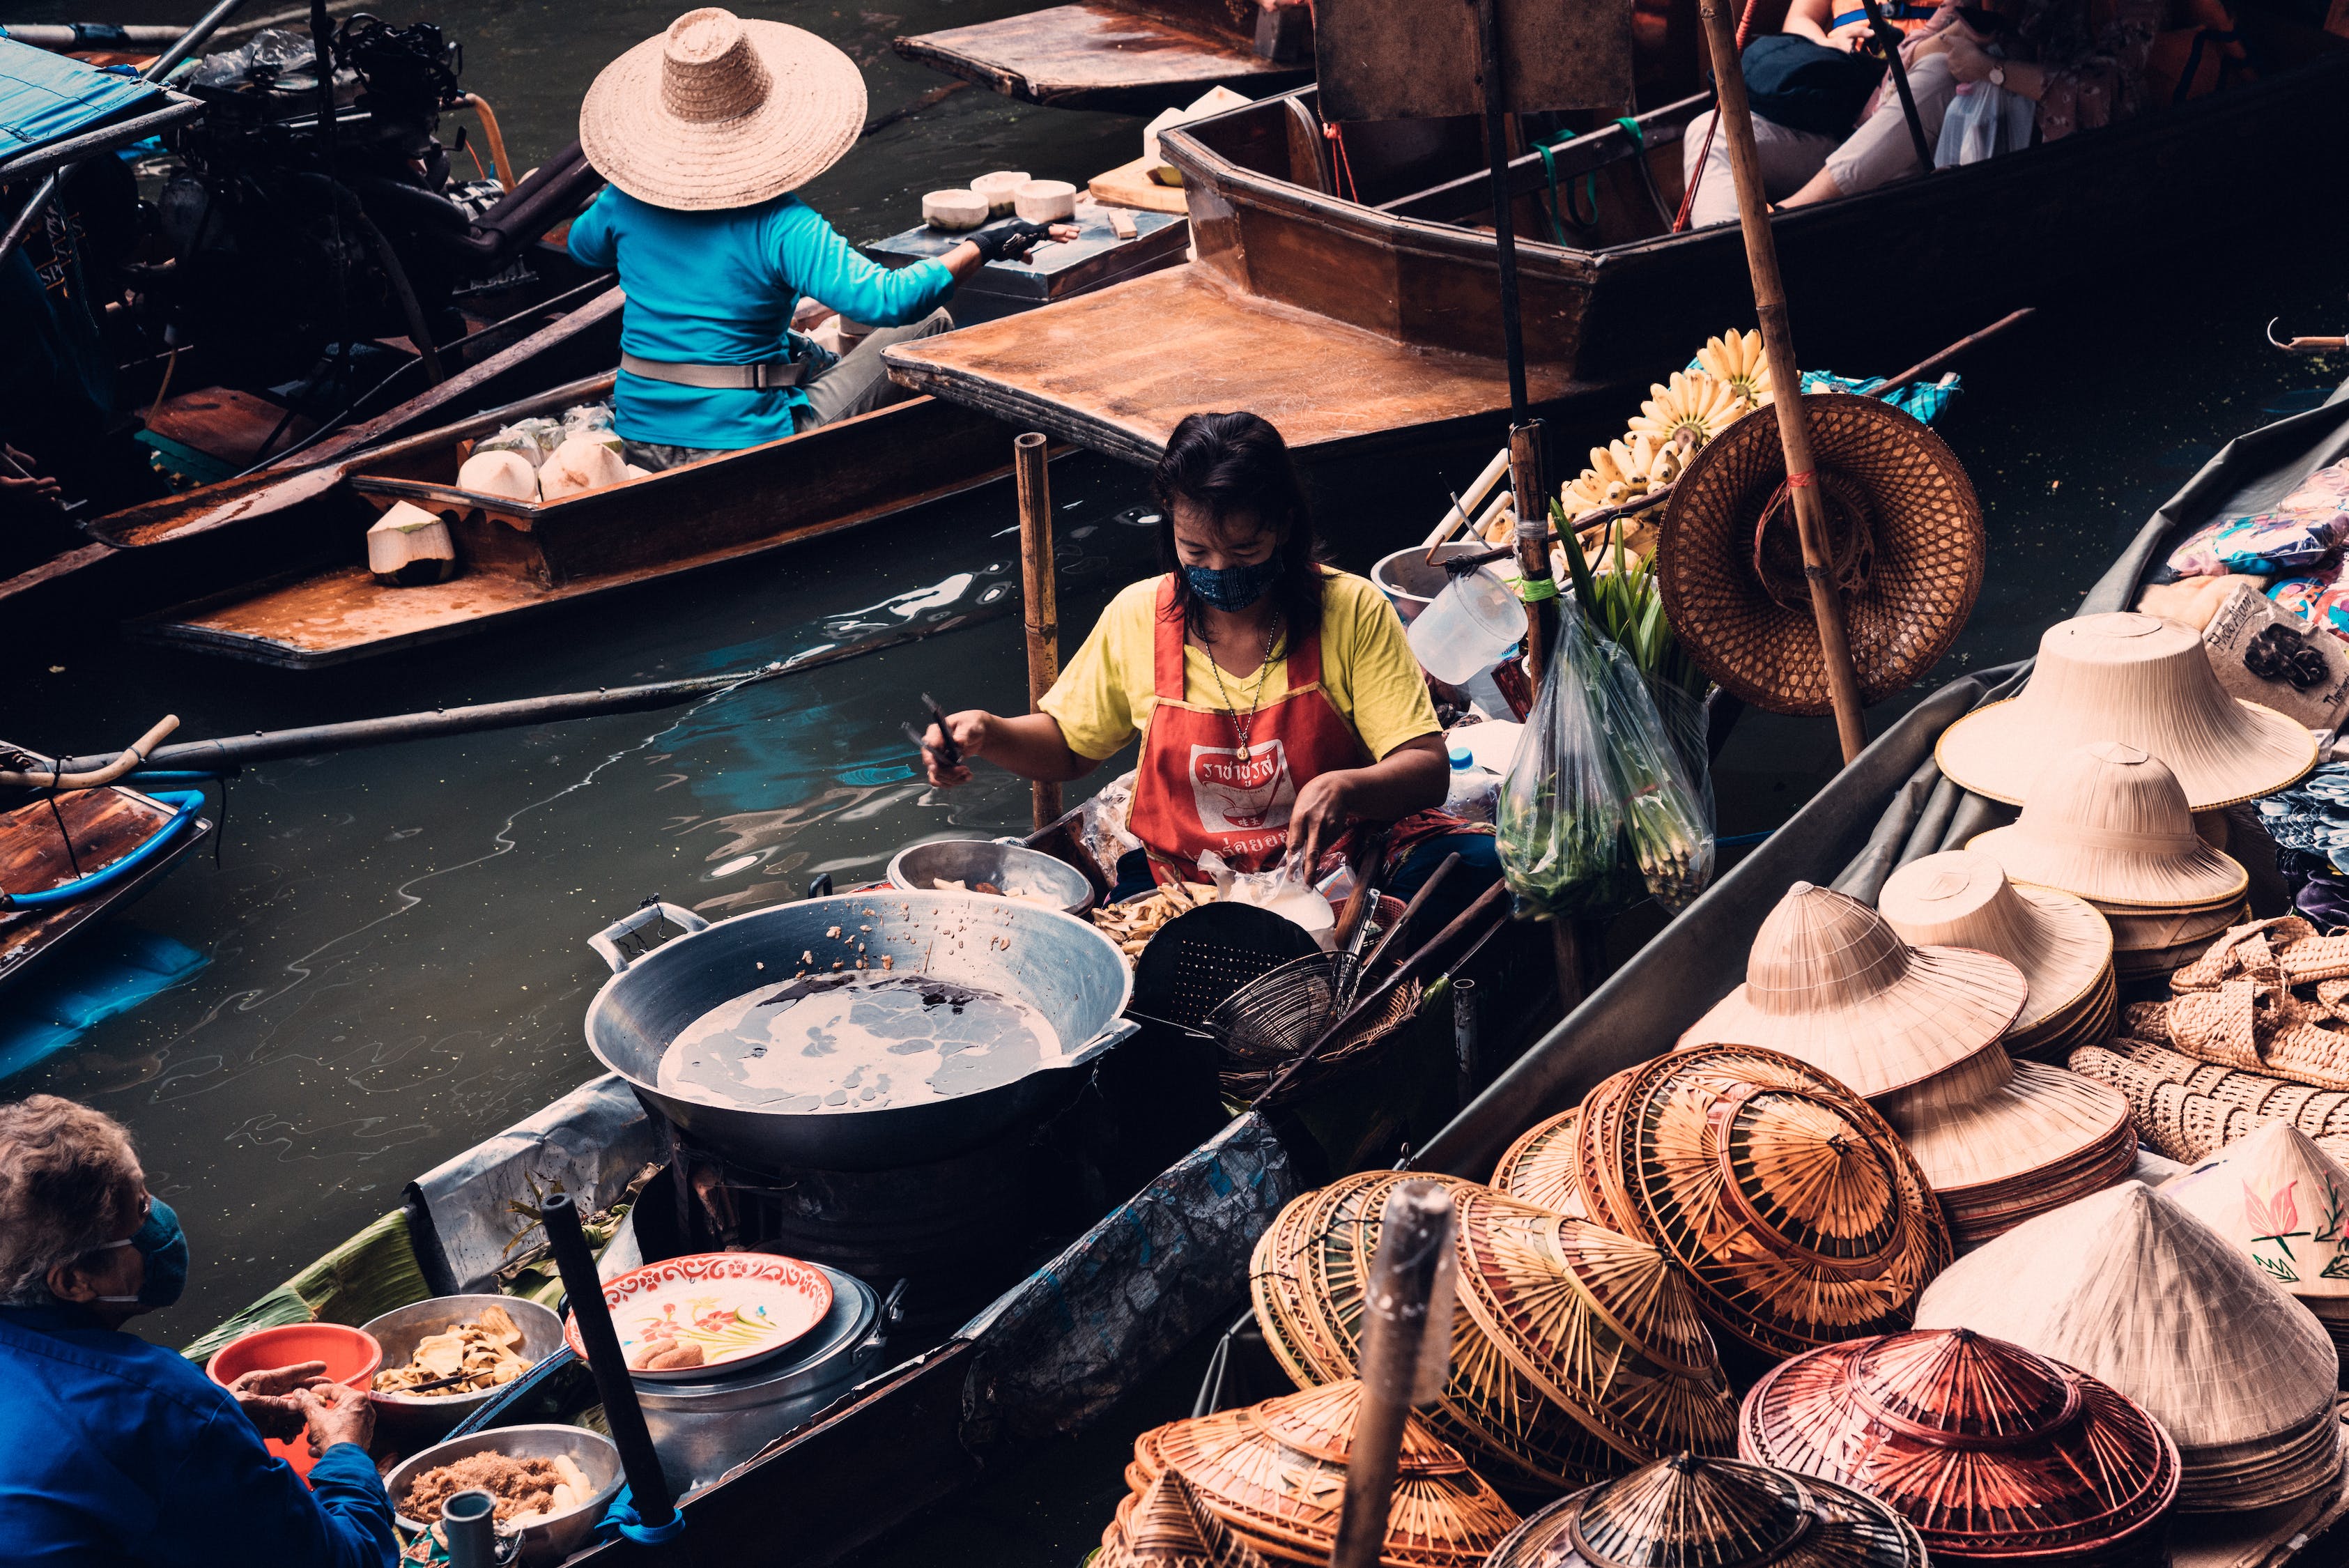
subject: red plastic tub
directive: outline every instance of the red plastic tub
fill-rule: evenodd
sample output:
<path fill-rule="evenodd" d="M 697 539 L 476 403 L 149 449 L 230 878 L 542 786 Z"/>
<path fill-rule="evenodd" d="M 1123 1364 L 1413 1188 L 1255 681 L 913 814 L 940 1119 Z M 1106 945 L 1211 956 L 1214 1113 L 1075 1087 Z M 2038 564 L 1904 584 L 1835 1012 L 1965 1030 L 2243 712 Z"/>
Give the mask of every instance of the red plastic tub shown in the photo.
<path fill-rule="evenodd" d="M 205 1367 L 212 1380 L 225 1387 L 245 1373 L 314 1361 L 325 1362 L 326 1378 L 361 1390 L 368 1387 L 382 1360 L 382 1350 L 374 1337 L 357 1328 L 327 1323 L 306 1323 L 261 1329 L 235 1339 L 214 1354 Z M 305 1479 L 314 1462 L 305 1436 L 287 1441 L 264 1439 L 265 1447 Z"/>

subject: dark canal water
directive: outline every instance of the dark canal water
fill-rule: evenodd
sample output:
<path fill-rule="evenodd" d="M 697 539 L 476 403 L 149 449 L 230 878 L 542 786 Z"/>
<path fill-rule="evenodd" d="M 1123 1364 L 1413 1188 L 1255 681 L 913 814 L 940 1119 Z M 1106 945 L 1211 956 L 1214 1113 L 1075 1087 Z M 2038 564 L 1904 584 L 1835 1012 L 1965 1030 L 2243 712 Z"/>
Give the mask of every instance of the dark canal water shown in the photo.
<path fill-rule="evenodd" d="M 1016 618 L 1000 618 L 855 662 L 665 713 L 597 720 L 264 766 L 233 784 L 218 860 L 193 861 L 0 1011 L 0 1096 L 46 1090 L 87 1099 L 131 1126 L 157 1189 L 179 1206 L 197 1251 L 187 1302 L 150 1323 L 159 1339 L 190 1339 L 393 1204 L 409 1178 L 515 1120 L 594 1072 L 578 1023 L 604 971 L 585 939 L 655 891 L 717 917 L 795 896 L 816 873 L 865 877 L 911 838 L 1023 829 L 1027 791 L 995 774 L 946 799 L 918 784 L 900 729 L 926 689 L 951 705 L 1017 709 L 1025 692 Z M 0 646 L 0 735 L 52 753 L 119 746 L 168 711 L 189 738 L 745 668 L 841 638 L 905 626 L 1017 591 L 1013 504 L 999 484 L 933 506 L 908 520 L 395 659 L 311 676 L 129 649 L 97 629 L 44 649 Z M 2349 320 L 2339 275 L 2251 251 L 2168 293 L 2093 287 L 2041 304 L 2043 320 L 1964 365 L 1968 388 L 1940 425 L 1983 497 L 1992 543 L 1988 583 L 1971 625 L 1938 676 L 2026 653 L 2158 504 L 2234 433 L 2322 400 L 2339 367 L 2282 357 L 2259 338 L 2271 314 L 2300 332 L 2338 332 Z M 805 194 L 857 240 L 911 226 L 919 192 L 1001 166 L 1078 181 L 1134 155 L 1138 120 L 1027 109 L 971 89 L 876 134 Z M 602 62 L 667 23 L 668 5 L 455 0 L 431 15 L 466 45 L 467 81 L 497 106 L 520 167 L 571 138 L 578 99 Z M 1096 1536 L 1115 1497 L 1128 1425 L 1008 1475 L 981 1500 L 921 1523 L 871 1561 L 1074 1562 Z M 1052 467 L 1068 646 L 1116 588 L 1154 566 L 1141 474 L 1077 456 Z M 1337 563 L 1356 571 L 1423 532 L 1482 454 L 1457 450 L 1334 475 L 1320 517 Z M 1832 771 L 1829 725 L 1753 716 L 1733 739 L 1719 778 L 1725 833 L 1773 826 Z M 1026 10 L 1030 0 L 926 0 L 886 14 L 811 5 L 748 7 L 823 33 L 864 62 L 875 116 L 941 85 L 887 52 L 889 36 Z M 1932 348 L 1888 320 L 1886 363 L 1830 367 L 1874 374 Z M 1154 1390 L 1154 1419 L 1188 1407 L 1180 1370 Z M 109 19 L 175 19 L 186 7 L 139 0 Z M 76 19 L 85 7 L 41 0 L 11 19 Z M 1752 319 L 1743 298 L 1721 300 L 1716 326 Z"/>

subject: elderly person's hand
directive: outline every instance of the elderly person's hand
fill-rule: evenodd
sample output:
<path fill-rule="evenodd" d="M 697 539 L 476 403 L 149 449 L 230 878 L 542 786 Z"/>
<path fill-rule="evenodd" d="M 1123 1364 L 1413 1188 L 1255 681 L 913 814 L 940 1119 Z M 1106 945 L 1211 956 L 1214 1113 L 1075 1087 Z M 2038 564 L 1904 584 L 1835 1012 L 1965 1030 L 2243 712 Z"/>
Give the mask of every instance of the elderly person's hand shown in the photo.
<path fill-rule="evenodd" d="M 229 1385 L 229 1391 L 241 1408 L 264 1438 L 288 1441 L 304 1433 L 308 1423 L 307 1409 L 300 1397 L 302 1390 L 324 1380 L 326 1363 L 312 1361 L 276 1368 L 258 1369 L 242 1375 Z"/>
<path fill-rule="evenodd" d="M 307 1413 L 308 1449 L 314 1457 L 323 1456 L 326 1449 L 339 1443 L 351 1442 L 365 1449 L 372 1439 L 375 1410 L 366 1393 L 347 1385 L 321 1381 L 297 1394 Z"/>

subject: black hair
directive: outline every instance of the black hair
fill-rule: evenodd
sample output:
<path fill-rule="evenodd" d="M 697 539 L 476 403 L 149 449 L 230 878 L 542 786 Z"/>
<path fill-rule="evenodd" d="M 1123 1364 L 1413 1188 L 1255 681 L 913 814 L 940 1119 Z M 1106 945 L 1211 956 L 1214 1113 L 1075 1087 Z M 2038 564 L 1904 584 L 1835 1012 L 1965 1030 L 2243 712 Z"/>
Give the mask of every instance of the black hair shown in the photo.
<path fill-rule="evenodd" d="M 1153 493 L 1161 513 L 1160 535 L 1163 561 L 1175 581 L 1174 608 L 1192 631 L 1205 635 L 1205 604 L 1191 591 L 1176 551 L 1174 513 L 1178 497 L 1221 527 L 1227 519 L 1245 514 L 1285 535 L 1277 549 L 1283 571 L 1271 591 L 1285 622 L 1287 645 L 1317 631 L 1321 622 L 1324 582 L 1312 516 L 1285 441 L 1272 423 L 1251 412 L 1188 414 L 1174 430 L 1152 478 Z"/>

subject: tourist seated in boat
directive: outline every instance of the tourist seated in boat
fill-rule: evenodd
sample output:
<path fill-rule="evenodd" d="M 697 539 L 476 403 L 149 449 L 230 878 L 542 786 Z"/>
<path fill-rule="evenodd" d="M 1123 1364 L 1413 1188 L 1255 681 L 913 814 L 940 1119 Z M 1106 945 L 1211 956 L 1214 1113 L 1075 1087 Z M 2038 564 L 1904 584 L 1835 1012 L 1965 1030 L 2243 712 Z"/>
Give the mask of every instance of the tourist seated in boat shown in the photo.
<path fill-rule="evenodd" d="M 589 267 L 616 268 L 626 295 L 614 412 L 628 461 L 656 471 L 765 442 L 874 409 L 908 395 L 886 378 L 881 349 L 951 327 L 943 302 L 960 280 L 990 260 L 1020 257 L 1050 231 L 1025 221 L 987 227 L 940 257 L 892 271 L 862 257 L 822 216 L 791 192 L 824 171 L 857 142 L 866 101 L 859 67 L 838 48 L 803 29 L 711 8 L 691 11 L 605 68 L 588 90 L 580 117 L 583 151 L 610 185 L 569 229 L 569 254 Z M 839 358 L 788 328 L 802 295 L 878 328 Z"/>
<path fill-rule="evenodd" d="M 37 1096 L 0 1108 L 0 1402 L 8 1438 L 0 1442 L 0 1538 L 10 1563 L 95 1563 L 347 1568 L 390 1568 L 398 1553 L 391 1505 L 367 1449 L 373 1412 L 363 1391 L 320 1381 L 321 1363 L 247 1374 L 233 1389 L 219 1386 L 181 1353 L 123 1331 L 129 1319 L 176 1303 L 186 1280 L 190 1250 L 170 1205 L 151 1196 L 128 1133 L 109 1116 L 57 1096 Z M 263 1435 L 292 1440 L 306 1429 L 317 1458 L 307 1484 L 264 1447 Z"/>
<path fill-rule="evenodd" d="M 1200 858 L 1211 851 L 1234 870 L 1257 871 L 1298 854 L 1319 871 L 1330 870 L 1350 825 L 1389 824 L 1386 890 L 1405 898 L 1453 851 L 1464 862 L 1431 901 L 1456 912 L 1499 873 L 1492 832 L 1437 810 L 1447 794 L 1447 757 L 1428 689 L 1393 609 L 1368 579 L 1319 565 L 1312 519 L 1279 431 L 1256 414 L 1194 413 L 1178 423 L 1154 473 L 1165 575 L 1131 585 L 1117 595 L 1033 713 L 1007 717 L 975 708 L 947 716 L 959 763 L 943 761 L 937 724 L 924 738 L 929 779 L 942 788 L 968 781 L 968 761 L 979 758 L 1029 780 L 1073 782 L 1141 737 L 1127 829 L 1143 845 L 1116 867 L 1117 898 L 1175 877 L 1201 880 Z"/>

